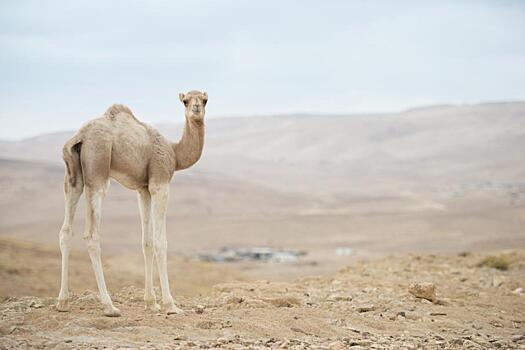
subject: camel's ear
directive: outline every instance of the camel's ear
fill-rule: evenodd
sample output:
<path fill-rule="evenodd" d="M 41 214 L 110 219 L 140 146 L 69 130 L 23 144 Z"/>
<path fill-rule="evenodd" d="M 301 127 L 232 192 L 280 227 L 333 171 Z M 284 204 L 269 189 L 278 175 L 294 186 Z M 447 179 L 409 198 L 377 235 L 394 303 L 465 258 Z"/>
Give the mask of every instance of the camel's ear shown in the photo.
<path fill-rule="evenodd" d="M 203 95 L 203 104 L 206 105 L 208 100 L 208 96 L 207 92 L 204 92 Z"/>
<path fill-rule="evenodd" d="M 179 93 L 179 97 L 180 101 L 184 103 L 184 101 L 185 95 L 183 93 Z"/>

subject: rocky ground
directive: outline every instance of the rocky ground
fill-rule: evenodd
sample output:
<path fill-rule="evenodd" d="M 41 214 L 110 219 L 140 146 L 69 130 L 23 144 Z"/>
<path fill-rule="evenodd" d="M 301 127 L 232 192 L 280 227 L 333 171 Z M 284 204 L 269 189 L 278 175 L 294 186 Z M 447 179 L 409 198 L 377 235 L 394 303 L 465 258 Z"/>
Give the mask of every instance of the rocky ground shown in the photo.
<path fill-rule="evenodd" d="M 9 297 L 1 303 L 0 348 L 156 348 L 197 348 L 252 349 L 275 348 L 300 349 L 418 349 L 525 349 L 525 250 L 515 250 L 488 254 L 467 253 L 452 256 L 416 255 L 394 256 L 367 262 L 358 262 L 342 269 L 332 277 L 317 277 L 301 278 L 289 283 L 264 281 L 250 282 L 231 282 L 214 286 L 210 293 L 197 296 L 178 296 L 177 301 L 186 314 L 168 316 L 143 310 L 142 289 L 127 286 L 112 294 L 116 304 L 122 311 L 122 318 L 104 317 L 95 292 L 87 291 L 72 295 L 72 312 L 60 313 L 54 310 L 54 297 Z"/>

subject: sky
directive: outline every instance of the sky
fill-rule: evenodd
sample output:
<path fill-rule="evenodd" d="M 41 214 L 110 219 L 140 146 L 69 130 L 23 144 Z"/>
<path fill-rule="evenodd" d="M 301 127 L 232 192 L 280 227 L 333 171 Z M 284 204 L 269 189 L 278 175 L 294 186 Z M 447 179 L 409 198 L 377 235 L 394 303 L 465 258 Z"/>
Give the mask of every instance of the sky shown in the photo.
<path fill-rule="evenodd" d="M 18 139 L 42 133 L 77 128 L 85 121 L 101 115 L 110 104 L 119 103 L 127 104 L 140 119 L 150 123 L 183 122 L 183 107 L 177 93 L 195 89 L 208 92 L 207 118 L 293 113 L 365 113 L 398 111 L 412 107 L 436 104 L 456 104 L 525 99 L 525 1 L 336 1 L 273 1 L 199 1 L 82 1 L 0 1 L 0 139 Z"/>

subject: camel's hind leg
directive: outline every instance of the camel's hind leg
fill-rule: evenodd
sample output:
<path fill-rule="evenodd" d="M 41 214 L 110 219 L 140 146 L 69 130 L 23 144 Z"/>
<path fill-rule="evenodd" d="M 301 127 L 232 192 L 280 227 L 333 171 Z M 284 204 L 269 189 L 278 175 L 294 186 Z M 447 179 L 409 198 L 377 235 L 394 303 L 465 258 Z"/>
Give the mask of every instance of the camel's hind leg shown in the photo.
<path fill-rule="evenodd" d="M 66 173 L 64 183 L 65 205 L 64 221 L 59 236 L 62 259 L 61 286 L 56 307 L 58 311 L 69 311 L 69 257 L 71 246 L 71 242 L 73 235 L 72 226 L 78 201 L 83 191 L 83 184 L 81 175 L 74 186 L 71 185 L 68 174 Z"/>
<path fill-rule="evenodd" d="M 145 282 L 144 299 L 146 308 L 156 312 L 160 310 L 160 306 L 157 304 L 153 288 L 153 262 L 154 258 L 153 235 L 151 223 L 151 195 L 147 188 L 144 188 L 137 191 L 138 193 L 138 201 L 142 224 L 142 242 L 145 265 Z"/>
<path fill-rule="evenodd" d="M 87 210 L 86 225 L 84 237 L 87 243 L 87 248 L 89 253 L 96 279 L 100 295 L 100 299 L 104 307 L 104 315 L 109 316 L 120 316 L 120 310 L 116 308 L 113 304 L 106 287 L 101 259 L 100 236 L 99 232 L 101 215 L 102 200 L 105 195 L 106 187 L 109 183 L 106 179 L 107 184 L 100 186 L 86 186 L 86 204 Z"/>

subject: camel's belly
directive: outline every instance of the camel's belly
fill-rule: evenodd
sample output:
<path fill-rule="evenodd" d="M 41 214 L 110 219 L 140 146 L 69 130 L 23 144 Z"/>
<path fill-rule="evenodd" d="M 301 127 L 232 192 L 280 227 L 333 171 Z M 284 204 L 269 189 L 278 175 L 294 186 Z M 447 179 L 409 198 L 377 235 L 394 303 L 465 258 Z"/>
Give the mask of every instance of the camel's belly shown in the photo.
<path fill-rule="evenodd" d="M 110 177 L 114 179 L 122 185 L 127 188 L 132 190 L 136 190 L 144 187 L 148 185 L 147 184 L 146 180 L 142 178 L 138 178 L 112 169 L 111 171 L 110 169 Z"/>

